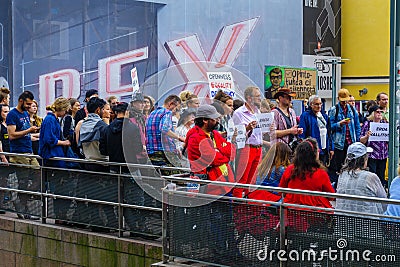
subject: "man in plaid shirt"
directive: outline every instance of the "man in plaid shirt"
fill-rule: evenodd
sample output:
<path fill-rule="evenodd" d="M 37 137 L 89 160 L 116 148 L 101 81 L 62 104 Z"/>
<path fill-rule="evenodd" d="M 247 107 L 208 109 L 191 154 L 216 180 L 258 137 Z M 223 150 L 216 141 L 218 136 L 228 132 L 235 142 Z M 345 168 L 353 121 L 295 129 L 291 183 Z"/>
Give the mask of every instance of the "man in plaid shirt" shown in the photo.
<path fill-rule="evenodd" d="M 165 100 L 163 106 L 156 109 L 150 114 L 146 122 L 146 138 L 147 136 L 146 144 L 147 152 L 152 164 L 160 166 L 174 166 L 179 167 L 181 166 L 180 153 L 177 149 L 175 144 L 174 139 L 184 142 L 186 140 L 182 137 L 180 137 L 174 132 L 172 124 L 172 113 L 179 109 L 181 104 L 181 99 L 175 95 L 170 95 Z M 171 173 L 164 173 L 167 175 Z"/>

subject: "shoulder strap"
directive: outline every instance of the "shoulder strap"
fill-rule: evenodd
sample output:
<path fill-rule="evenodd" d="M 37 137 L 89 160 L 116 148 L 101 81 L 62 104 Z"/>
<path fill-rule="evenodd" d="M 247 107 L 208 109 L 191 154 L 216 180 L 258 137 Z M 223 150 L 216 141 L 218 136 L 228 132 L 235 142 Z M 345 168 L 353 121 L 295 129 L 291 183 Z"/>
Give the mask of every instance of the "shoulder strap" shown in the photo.
<path fill-rule="evenodd" d="M 339 108 L 339 104 L 336 104 L 335 107 L 335 122 L 337 122 L 338 118 Z"/>
<path fill-rule="evenodd" d="M 349 105 L 353 113 L 354 117 L 357 116 L 359 115 L 357 114 L 356 113 L 355 108 L 351 105 Z"/>
<path fill-rule="evenodd" d="M 287 117 L 280 108 L 277 107 L 276 110 L 278 110 L 279 113 L 283 116 L 285 117 L 283 118 Z M 288 113 L 289 111 L 289 120 L 291 124 L 293 124 L 292 117 L 292 115 L 289 108 Z M 293 125 L 289 126 L 291 127 L 295 126 Z M 289 125 L 286 125 L 287 128 Z"/>
<path fill-rule="evenodd" d="M 321 120 L 321 123 L 325 126 L 326 126 L 326 122 L 323 120 L 322 120 L 318 115 L 317 118 L 320 122 Z"/>
<path fill-rule="evenodd" d="M 336 110 L 335 116 L 335 120 L 337 123 L 339 108 L 339 104 L 336 104 L 335 106 Z M 350 108 L 351 109 L 354 116 L 355 116 L 357 115 L 355 109 L 352 105 L 349 104 Z"/>

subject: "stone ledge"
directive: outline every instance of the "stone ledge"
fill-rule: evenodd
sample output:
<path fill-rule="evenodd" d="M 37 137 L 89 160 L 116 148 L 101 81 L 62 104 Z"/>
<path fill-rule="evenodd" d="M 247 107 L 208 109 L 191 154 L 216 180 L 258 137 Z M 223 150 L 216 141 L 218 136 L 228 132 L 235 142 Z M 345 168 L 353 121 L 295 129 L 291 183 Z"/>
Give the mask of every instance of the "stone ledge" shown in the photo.
<path fill-rule="evenodd" d="M 47 224 L 43 224 L 37 221 L 23 220 L 0 216 L 0 260 L 6 259 L 6 265 L 0 264 L 2 266 L 63 266 L 67 267 L 82 266 L 148 266 L 162 259 L 162 247 L 159 242 L 149 241 L 134 240 L 126 238 L 119 238 L 115 236 L 84 231 L 79 229 L 65 228 L 57 225 Z"/>

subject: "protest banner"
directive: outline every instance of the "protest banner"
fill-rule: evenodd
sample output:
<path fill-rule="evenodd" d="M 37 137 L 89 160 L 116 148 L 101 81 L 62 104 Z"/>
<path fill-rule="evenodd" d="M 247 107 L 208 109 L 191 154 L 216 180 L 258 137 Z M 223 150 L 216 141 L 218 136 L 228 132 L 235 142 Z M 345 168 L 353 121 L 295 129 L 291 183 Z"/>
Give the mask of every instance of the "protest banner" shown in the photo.
<path fill-rule="evenodd" d="M 274 120 L 274 113 L 270 112 L 271 113 L 262 113 L 256 114 L 256 115 L 258 122 L 258 126 L 256 127 L 260 127 L 262 133 L 266 133 L 270 132 L 270 127 Z"/>
<path fill-rule="evenodd" d="M 235 91 L 233 78 L 231 72 L 207 72 L 207 76 L 209 84 L 210 94 L 211 98 L 215 98 L 214 97 L 219 90 L 221 90 L 232 97 L 233 99 L 235 96 Z"/>
<path fill-rule="evenodd" d="M 379 123 L 371 122 L 370 125 L 371 136 L 369 137 L 368 141 L 384 141 L 388 142 L 389 140 L 389 123 Z"/>

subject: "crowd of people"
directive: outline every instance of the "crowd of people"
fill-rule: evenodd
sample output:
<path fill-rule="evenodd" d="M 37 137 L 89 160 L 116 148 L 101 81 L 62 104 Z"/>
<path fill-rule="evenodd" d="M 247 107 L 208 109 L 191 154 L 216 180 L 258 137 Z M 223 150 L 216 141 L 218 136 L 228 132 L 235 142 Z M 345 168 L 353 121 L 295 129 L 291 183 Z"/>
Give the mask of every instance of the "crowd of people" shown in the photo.
<path fill-rule="evenodd" d="M 388 123 L 388 96 L 384 93 L 379 94 L 376 100 L 368 103 L 369 115 L 365 118 L 355 110 L 353 99 L 346 88 L 338 91 L 338 104 L 329 109 L 327 113 L 322 109 L 322 99 L 315 94 L 307 100 L 308 107 L 299 117 L 290 105 L 296 94 L 287 88 L 277 88 L 274 95 L 275 103 L 261 97 L 261 91 L 256 87 L 248 87 L 244 92 L 244 102 L 234 98 L 220 90 L 210 104 L 203 104 L 195 94 L 185 91 L 179 95 L 168 95 L 161 105 L 156 106 L 154 99 L 139 92 L 135 93 L 129 102 L 119 102 L 117 97 L 111 96 L 106 100 L 99 98 L 97 90 L 86 91 L 84 108 L 77 99 L 57 98 L 52 105 L 46 107 L 47 113 L 44 119 L 37 116 L 38 104 L 31 92 L 25 91 L 19 96 L 17 106 L 9 110 L 9 91 L 0 89 L 1 151 L 23 154 L 28 156 L 0 156 L 2 162 L 20 164 L 32 167 L 14 168 L 6 174 L 8 183 L 16 180 L 19 189 L 40 191 L 39 166 L 69 168 L 82 168 L 88 171 L 142 175 L 154 175 L 144 170 L 90 163 L 79 165 L 66 161 L 52 160 L 53 157 L 79 158 L 104 162 L 150 164 L 171 167 L 190 167 L 192 177 L 203 179 L 253 185 L 257 184 L 326 192 L 341 192 L 367 196 L 386 197 L 387 181 L 385 177 L 386 162 L 388 157 L 388 141 L 369 141 L 371 123 Z M 160 203 L 144 192 L 137 179 L 124 179 L 124 202 L 131 204 L 160 206 Z M 251 198 L 251 190 L 234 187 L 208 185 L 203 189 L 206 193 L 243 198 Z M 331 208 L 333 199 L 288 194 L 284 202 Z M 147 231 L 143 220 L 145 212 L 128 210 L 124 214 L 125 220 L 132 231 Z M 13 193 L 10 199 L 20 218 L 30 218 L 27 203 L 34 198 L 20 193 L 20 197 Z M 104 226 L 114 227 L 117 222 L 115 210 L 92 204 L 92 212 L 99 214 Z M 117 185 L 115 181 L 95 176 L 92 188 L 96 193 L 105 191 L 117 195 Z M 384 213 L 386 208 L 337 201 L 337 206 L 347 209 Z M 263 132 L 258 119 L 260 113 L 273 113 L 273 122 L 268 131 Z M 238 128 L 230 134 L 230 126 L 243 125 L 245 133 L 245 145 L 239 148 L 237 140 Z M 70 204 L 59 202 L 55 205 L 55 212 L 65 209 Z M 161 170 L 161 175 L 171 175 L 180 171 L 165 168 Z M 262 195 L 267 200 L 276 199 L 277 193 Z M 44 160 L 39 162 L 27 154 L 38 154 Z M 54 188 L 61 187 L 59 179 Z"/>
<path fill-rule="evenodd" d="M 368 103 L 368 116 L 364 118 L 357 112 L 348 89 L 338 90 L 338 104 L 329 109 L 326 114 L 322 109 L 322 99 L 314 94 L 308 101 L 308 108 L 299 117 L 291 107 L 291 101 L 295 95 L 289 88 L 279 88 L 274 95 L 277 105 L 263 109 L 274 114 L 272 128 L 270 132 L 262 132 L 258 124 L 257 114 L 261 112 L 261 96 L 259 88 L 249 87 L 244 92 L 245 103 L 230 114 L 235 125 L 244 125 L 246 133 L 245 147 L 237 149 L 234 137 L 230 143 L 225 139 L 217 124 L 225 125 L 226 113 L 218 113 L 218 109 L 212 109 L 213 105 L 201 105 L 195 116 L 195 126 L 186 135 L 187 154 L 193 175 L 199 178 L 220 181 L 232 181 L 243 184 L 258 184 L 270 186 L 334 193 L 341 193 L 382 198 L 387 198 L 387 180 L 385 172 L 388 155 L 388 141 L 368 140 L 372 134 L 370 127 L 371 123 L 379 123 L 388 124 L 387 105 L 387 95 L 383 93 L 378 94 L 377 99 Z M 286 194 L 284 202 L 326 208 L 338 208 L 368 213 L 383 214 L 386 209 L 385 205 L 378 204 L 379 208 L 373 205 L 350 200 L 338 200 L 308 195 Z M 275 201 L 277 193 L 268 194 L 235 187 L 230 190 L 213 190 L 214 194 L 244 198 L 254 198 Z M 264 145 L 266 150 L 261 150 Z M 228 147 L 231 151 L 227 152 Z"/>

